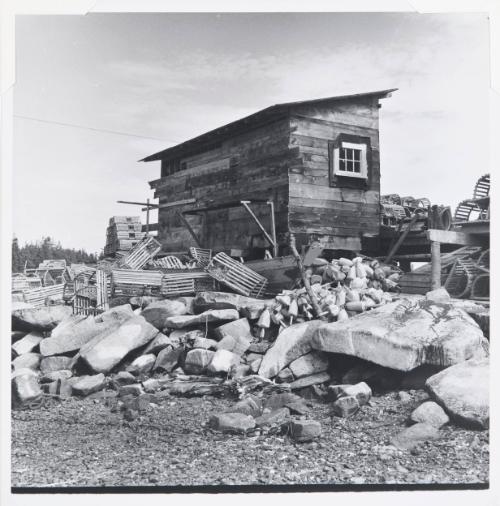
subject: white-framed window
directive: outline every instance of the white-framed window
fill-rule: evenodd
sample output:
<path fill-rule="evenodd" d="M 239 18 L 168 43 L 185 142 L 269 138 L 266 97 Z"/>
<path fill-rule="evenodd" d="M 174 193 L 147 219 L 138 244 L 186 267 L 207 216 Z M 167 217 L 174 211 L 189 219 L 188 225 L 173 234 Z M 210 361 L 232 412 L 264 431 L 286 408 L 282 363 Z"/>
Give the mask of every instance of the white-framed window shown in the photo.
<path fill-rule="evenodd" d="M 341 141 L 340 146 L 334 148 L 333 152 L 334 156 L 334 174 L 340 176 L 366 179 L 368 177 L 367 166 L 367 145 L 363 143 L 356 143 Z"/>

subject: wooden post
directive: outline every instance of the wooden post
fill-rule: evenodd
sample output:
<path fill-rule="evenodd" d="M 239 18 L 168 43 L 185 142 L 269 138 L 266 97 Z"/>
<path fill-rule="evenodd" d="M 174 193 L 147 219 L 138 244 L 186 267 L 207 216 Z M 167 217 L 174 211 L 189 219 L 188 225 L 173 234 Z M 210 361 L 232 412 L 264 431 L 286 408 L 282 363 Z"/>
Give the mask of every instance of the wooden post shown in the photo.
<path fill-rule="evenodd" d="M 147 202 L 146 221 L 146 235 L 150 234 L 149 233 L 150 214 L 150 200 L 148 197 Z"/>
<path fill-rule="evenodd" d="M 298 266 L 305 289 L 308 295 L 314 310 L 315 316 L 322 320 L 325 320 L 324 316 L 319 316 L 321 315 L 321 311 L 315 294 L 312 290 L 309 280 L 306 275 L 302 259 L 298 252 L 296 248 L 296 243 L 294 234 L 290 234 L 290 248 L 297 262 Z"/>
<path fill-rule="evenodd" d="M 278 255 L 278 247 L 276 235 L 275 214 L 274 206 L 274 202 L 270 199 L 267 203 L 270 205 L 271 215 L 271 230 L 272 238 L 274 242 L 273 249 L 273 256 L 276 258 Z"/>
<path fill-rule="evenodd" d="M 186 219 L 182 213 L 177 210 L 175 212 L 190 234 L 193 238 L 199 248 L 203 248 L 203 245 L 202 245 L 200 240 Z"/>
<path fill-rule="evenodd" d="M 441 287 L 441 259 L 440 242 L 435 241 L 431 241 L 431 290 L 437 289 Z"/>

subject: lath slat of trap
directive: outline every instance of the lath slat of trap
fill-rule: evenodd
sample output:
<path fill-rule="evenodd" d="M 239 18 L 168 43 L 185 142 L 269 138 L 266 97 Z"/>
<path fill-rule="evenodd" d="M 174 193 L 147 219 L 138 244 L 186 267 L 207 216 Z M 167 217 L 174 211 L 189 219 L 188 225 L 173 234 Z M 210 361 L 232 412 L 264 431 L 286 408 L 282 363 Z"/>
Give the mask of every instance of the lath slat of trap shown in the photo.
<path fill-rule="evenodd" d="M 203 267 L 207 266 L 210 262 L 212 257 L 212 249 L 205 249 L 193 247 L 189 247 L 189 251 L 191 255 L 196 261 L 198 266 Z"/>

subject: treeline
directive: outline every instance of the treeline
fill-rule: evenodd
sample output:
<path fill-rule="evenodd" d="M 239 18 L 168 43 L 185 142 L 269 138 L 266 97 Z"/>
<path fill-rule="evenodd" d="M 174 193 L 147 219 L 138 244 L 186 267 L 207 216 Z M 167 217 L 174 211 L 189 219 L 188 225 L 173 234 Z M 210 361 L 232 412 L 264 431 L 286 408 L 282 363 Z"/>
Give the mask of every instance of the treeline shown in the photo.
<path fill-rule="evenodd" d="M 24 268 L 36 268 L 42 261 L 52 259 L 65 259 L 67 264 L 76 263 L 96 263 L 100 257 L 93 253 L 89 253 L 82 249 L 63 248 L 60 242 L 55 243 L 53 239 L 49 237 L 43 237 L 41 240 L 34 243 L 27 243 L 20 247 L 17 238 L 14 238 L 12 242 L 12 272 L 23 272 Z"/>

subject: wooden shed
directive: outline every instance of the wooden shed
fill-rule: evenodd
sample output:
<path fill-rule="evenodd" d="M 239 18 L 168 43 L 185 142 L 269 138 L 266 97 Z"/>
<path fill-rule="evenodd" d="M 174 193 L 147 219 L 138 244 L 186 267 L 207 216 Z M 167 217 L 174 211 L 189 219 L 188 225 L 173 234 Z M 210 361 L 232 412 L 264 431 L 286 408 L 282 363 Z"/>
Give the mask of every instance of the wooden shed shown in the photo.
<path fill-rule="evenodd" d="M 327 249 L 361 251 L 362 238 L 378 236 L 380 220 L 379 100 L 390 96 L 394 89 L 274 105 L 251 115 L 149 156 L 141 161 L 161 161 L 161 177 L 149 183 L 158 199 L 158 238 L 165 252 L 186 251 L 191 245 L 258 259 L 267 247 L 275 256 L 287 254 L 289 233 L 295 234 L 298 247 L 320 240 Z"/>

